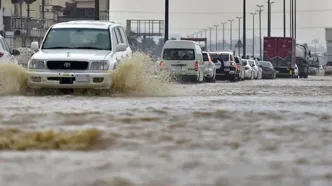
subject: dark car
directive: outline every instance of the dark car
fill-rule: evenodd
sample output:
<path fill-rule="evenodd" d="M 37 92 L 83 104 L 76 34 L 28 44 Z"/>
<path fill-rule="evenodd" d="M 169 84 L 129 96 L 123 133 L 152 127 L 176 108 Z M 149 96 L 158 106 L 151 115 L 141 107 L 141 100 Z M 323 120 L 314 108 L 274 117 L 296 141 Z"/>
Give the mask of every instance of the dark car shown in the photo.
<path fill-rule="evenodd" d="M 276 77 L 277 72 L 271 62 L 267 61 L 259 61 L 258 64 L 259 66 L 262 70 L 262 78 L 269 79 L 275 79 Z"/>
<path fill-rule="evenodd" d="M 237 65 L 236 65 L 234 57 L 232 52 L 209 52 L 210 56 L 211 57 L 213 62 L 219 61 L 221 63 L 220 67 L 218 66 L 216 66 L 216 76 L 225 78 L 233 82 L 238 80 L 237 76 L 238 77 Z"/>

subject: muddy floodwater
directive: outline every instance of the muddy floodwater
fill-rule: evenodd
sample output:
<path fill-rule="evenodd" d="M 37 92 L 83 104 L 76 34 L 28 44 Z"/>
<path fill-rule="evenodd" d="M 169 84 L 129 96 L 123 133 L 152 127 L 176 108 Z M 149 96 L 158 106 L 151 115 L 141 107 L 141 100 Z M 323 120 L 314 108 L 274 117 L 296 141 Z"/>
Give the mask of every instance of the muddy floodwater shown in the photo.
<path fill-rule="evenodd" d="M 8 186 L 128 186 L 134 185 L 149 186 L 203 186 L 207 185 L 228 186 L 332 186 L 332 77 L 310 77 L 306 79 L 253 80 L 234 83 L 224 82 L 196 84 L 185 84 L 171 85 L 168 96 L 114 96 L 60 95 L 49 96 L 45 95 L 7 95 L 0 97 L 0 130 L 46 131 L 51 129 L 55 131 L 76 131 L 93 128 L 102 132 L 97 144 L 84 150 L 54 150 L 51 146 L 48 150 L 13 149 L 0 143 L 0 184 Z"/>

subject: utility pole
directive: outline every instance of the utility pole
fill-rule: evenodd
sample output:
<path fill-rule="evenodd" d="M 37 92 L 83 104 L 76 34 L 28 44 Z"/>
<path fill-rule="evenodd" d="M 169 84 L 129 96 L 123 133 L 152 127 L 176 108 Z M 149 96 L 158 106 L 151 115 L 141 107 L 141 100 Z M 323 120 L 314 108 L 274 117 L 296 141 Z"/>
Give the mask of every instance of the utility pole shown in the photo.
<path fill-rule="evenodd" d="M 293 20 L 294 22 L 293 15 L 293 0 L 290 0 L 290 35 L 293 39 L 294 36 L 293 33 Z"/>
<path fill-rule="evenodd" d="M 294 37 L 296 40 L 297 34 L 297 0 L 294 0 Z"/>
<path fill-rule="evenodd" d="M 232 19 L 233 20 L 228 20 L 230 23 L 230 50 L 233 51 L 232 37 L 232 24 L 234 20 Z"/>
<path fill-rule="evenodd" d="M 252 44 L 253 42 L 252 47 L 252 53 L 254 58 L 255 56 L 255 15 L 257 15 L 257 12 L 253 13 L 250 14 L 253 16 L 253 37 Z"/>
<path fill-rule="evenodd" d="M 42 6 L 41 4 L 42 8 L 41 12 L 42 10 L 42 19 L 44 22 L 45 25 L 45 0 L 42 0 Z"/>
<path fill-rule="evenodd" d="M 246 0 L 243 0 L 243 56 L 246 56 Z"/>
<path fill-rule="evenodd" d="M 271 23 L 270 21 L 272 20 L 270 18 L 271 6 L 270 7 L 271 3 L 270 0 L 268 0 L 267 5 L 268 3 L 268 13 L 267 11 L 268 17 L 267 15 L 268 19 L 268 24 L 267 22 L 268 26 L 267 24 L 268 28 L 267 26 L 268 30 L 268 33 L 267 34 L 269 38 L 271 35 L 270 27 Z"/>
<path fill-rule="evenodd" d="M 259 34 L 260 40 L 259 38 L 260 46 L 259 44 L 260 48 L 260 59 L 263 60 L 262 53 L 262 35 L 261 30 L 262 32 L 261 23 L 261 14 L 263 10 L 262 7 L 263 9 L 264 5 L 256 5 L 258 8 L 258 10 L 257 10 L 259 14 Z"/>
<path fill-rule="evenodd" d="M 237 23 L 239 23 L 238 28 L 239 29 L 238 34 L 238 41 L 241 41 L 241 21 L 242 17 L 235 17 L 237 18 L 239 22 Z M 238 55 L 240 55 L 240 54 L 241 49 L 239 45 L 238 47 Z"/>
<path fill-rule="evenodd" d="M 219 25 L 214 25 L 214 26 L 216 30 L 216 36 L 215 34 L 216 40 L 216 51 L 218 51 L 218 29 Z"/>
<path fill-rule="evenodd" d="M 209 51 L 212 51 L 212 31 L 213 27 L 209 27 L 209 36 L 210 34 L 209 38 L 210 40 L 209 47 Z"/>
<path fill-rule="evenodd" d="M 95 0 L 95 20 L 100 20 L 99 11 L 99 0 Z"/>
<path fill-rule="evenodd" d="M 29 26 L 30 20 L 30 2 L 28 2 L 27 5 L 27 18 L 26 25 L 26 29 L 27 33 L 26 31 L 27 34 L 25 38 L 25 41 L 24 46 L 26 46 L 26 42 L 29 37 L 30 40 L 30 35 L 31 37 L 30 32 L 31 34 Z"/>
<path fill-rule="evenodd" d="M 268 37 L 271 37 L 271 23 L 272 25 L 271 20 L 271 5 L 275 3 L 275 1 L 268 0 L 267 5 L 268 3 Z"/>
<path fill-rule="evenodd" d="M 164 33 L 165 31 L 164 37 L 164 41 L 165 43 L 168 39 L 169 25 L 169 0 L 165 0 L 165 28 L 163 29 L 165 29 Z"/>
<path fill-rule="evenodd" d="M 224 38 L 225 34 L 223 33 L 225 33 L 224 28 L 225 30 L 225 24 L 228 22 L 221 22 L 221 23 L 223 27 L 222 31 L 222 35 L 223 39 L 222 44 L 223 52 L 225 49 L 225 39 Z"/>
<path fill-rule="evenodd" d="M 286 0 L 283 0 L 283 32 L 285 38 L 286 36 Z"/>

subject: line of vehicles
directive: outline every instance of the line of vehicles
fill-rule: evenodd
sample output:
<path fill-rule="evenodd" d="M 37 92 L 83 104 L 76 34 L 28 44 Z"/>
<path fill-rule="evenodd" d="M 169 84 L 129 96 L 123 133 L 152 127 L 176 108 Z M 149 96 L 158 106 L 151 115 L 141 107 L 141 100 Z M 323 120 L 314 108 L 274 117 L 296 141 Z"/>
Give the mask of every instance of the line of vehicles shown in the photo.
<path fill-rule="evenodd" d="M 248 79 L 259 79 L 266 78 L 273 79 L 279 76 L 294 78 L 308 78 L 309 72 L 309 62 L 310 52 L 307 46 L 305 45 L 296 44 L 294 38 L 274 37 L 264 37 L 264 53 L 263 60 L 258 60 L 254 58 L 236 56 L 233 52 L 222 51 L 220 52 L 211 52 L 205 51 L 206 46 L 205 44 L 202 48 L 197 41 L 204 41 L 204 38 L 181 38 L 181 40 L 170 40 L 165 43 L 162 52 L 161 60 L 159 61 L 160 69 L 163 70 L 167 70 L 179 80 L 190 79 L 199 82 L 205 81 L 210 82 L 214 82 L 220 78 L 229 80 L 233 82 Z"/>

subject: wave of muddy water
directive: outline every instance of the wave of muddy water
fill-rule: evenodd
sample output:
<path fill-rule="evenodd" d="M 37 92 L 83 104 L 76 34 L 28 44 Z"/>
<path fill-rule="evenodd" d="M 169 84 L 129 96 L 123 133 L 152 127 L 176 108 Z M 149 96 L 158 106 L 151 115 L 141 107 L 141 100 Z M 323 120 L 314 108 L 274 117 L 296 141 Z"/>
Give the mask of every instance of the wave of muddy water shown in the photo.
<path fill-rule="evenodd" d="M 105 186 L 112 185 L 125 186 L 129 185 L 160 186 L 178 185 L 195 186 L 207 185 L 224 186 L 281 186 L 330 186 L 332 182 L 332 90 L 332 77 L 311 77 L 307 79 L 291 80 L 287 79 L 269 80 L 257 80 L 234 83 L 223 82 L 198 84 L 172 85 L 168 88 L 175 94 L 170 94 L 166 97 L 90 96 L 65 95 L 43 96 L 9 95 L 0 97 L 0 127 L 32 131 L 55 130 L 79 131 L 88 128 L 96 128 L 103 131 L 101 144 L 88 151 L 28 150 L 23 152 L 6 150 L 0 151 L 0 184 L 10 186 L 43 186 L 47 185 L 56 186 Z"/>

